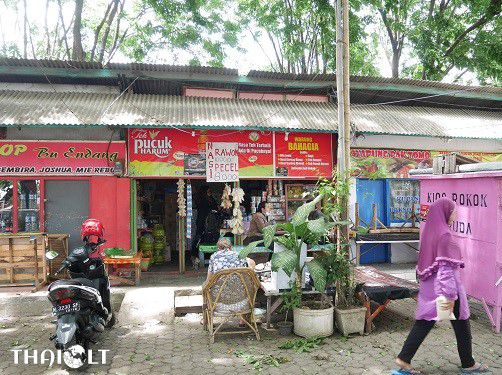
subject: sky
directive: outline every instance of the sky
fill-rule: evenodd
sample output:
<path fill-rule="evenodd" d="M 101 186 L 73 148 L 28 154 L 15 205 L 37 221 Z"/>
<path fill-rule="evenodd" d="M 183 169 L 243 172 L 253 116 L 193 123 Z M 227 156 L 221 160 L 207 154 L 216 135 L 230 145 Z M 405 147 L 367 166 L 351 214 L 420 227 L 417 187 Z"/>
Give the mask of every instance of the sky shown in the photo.
<path fill-rule="evenodd" d="M 260 70 L 269 69 L 269 60 L 273 55 L 272 45 L 266 40 L 260 41 L 260 45 L 254 41 L 250 33 L 245 33 L 241 39 L 241 44 L 245 52 L 229 49 L 225 63 L 225 67 L 238 69 L 240 74 L 246 74 L 251 69 Z M 2 0 L 0 4 L 0 35 L 2 43 L 15 43 L 22 47 L 23 39 L 22 1 L 17 1 L 20 10 L 19 14 L 5 7 L 5 2 L 16 2 L 12 0 Z M 380 40 L 375 63 L 382 77 L 391 77 L 391 69 L 386 50 L 388 42 L 383 28 L 373 24 L 367 27 L 366 31 L 368 35 L 377 34 Z M 188 63 L 192 56 L 189 52 L 180 51 L 175 54 L 166 50 L 149 55 L 147 62 L 151 63 L 183 65 Z M 43 34 L 44 21 L 46 14 L 46 0 L 26 0 L 28 5 L 28 16 L 31 25 L 37 27 Z M 88 14 L 95 14 L 97 19 L 106 7 L 108 0 L 85 0 L 84 5 L 84 12 Z M 47 16 L 49 25 L 55 25 L 58 19 L 58 10 L 55 3 L 49 9 Z M 73 12 L 74 2 L 67 0 L 63 12 L 66 24 L 70 22 Z M 131 62 L 128 57 L 119 52 L 113 58 L 112 62 Z M 125 10 L 131 13 L 139 0 L 126 0 Z M 466 74 L 463 81 L 476 83 L 474 76 Z M 402 57 L 402 61 L 412 59 L 410 52 L 405 50 Z M 452 80 L 456 75 L 457 71 L 452 71 L 444 81 Z M 362 15 L 368 15 L 370 11 L 369 7 L 362 9 Z"/>

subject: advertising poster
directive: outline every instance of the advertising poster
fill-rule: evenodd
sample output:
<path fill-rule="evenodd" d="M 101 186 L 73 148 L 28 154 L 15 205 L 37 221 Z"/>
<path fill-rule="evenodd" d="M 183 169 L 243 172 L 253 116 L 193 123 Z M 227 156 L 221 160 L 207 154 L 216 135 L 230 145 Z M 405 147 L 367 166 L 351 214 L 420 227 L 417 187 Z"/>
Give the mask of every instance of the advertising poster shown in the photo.
<path fill-rule="evenodd" d="M 256 131 L 202 130 L 186 130 L 182 131 L 175 129 L 131 129 L 128 136 L 129 164 L 129 176 L 162 176 L 167 177 L 190 176 L 206 176 L 206 142 L 233 142 L 238 143 L 239 175 L 249 177 L 273 177 L 273 134 Z"/>
<path fill-rule="evenodd" d="M 325 177 L 329 177 L 333 174 L 332 139 L 332 135 L 325 133 L 275 133 L 276 177 L 309 177 L 316 178 L 321 176 Z"/>
<path fill-rule="evenodd" d="M 0 141 L 0 175 L 50 175 L 113 175 L 114 165 L 117 161 L 125 162 L 125 142 L 101 142 L 73 141 L 69 142 L 59 141 Z"/>
<path fill-rule="evenodd" d="M 185 173 L 185 165 L 192 167 L 196 171 L 198 166 L 202 173 L 205 169 L 205 159 L 202 164 L 196 159 L 200 151 L 204 152 L 205 146 L 205 139 L 203 144 L 198 143 L 200 136 L 199 132 L 194 132 L 194 136 L 189 132 L 182 132 L 175 129 L 130 129 L 128 139 L 129 165 L 129 175 L 134 176 L 163 176 L 170 177 L 183 176 Z"/>
<path fill-rule="evenodd" d="M 390 214 L 389 219 L 390 223 L 400 223 L 408 221 L 412 214 L 413 204 L 415 208 L 415 213 L 419 214 L 420 206 L 420 194 L 419 181 L 415 180 L 401 179 L 391 179 L 389 182 L 389 212 Z"/>
<path fill-rule="evenodd" d="M 234 182 L 239 180 L 238 148 L 238 143 L 234 142 L 206 142 L 206 178 L 207 182 Z"/>
<path fill-rule="evenodd" d="M 378 178 L 409 178 L 409 170 L 417 168 L 428 168 L 432 167 L 431 151 L 394 149 L 376 149 L 354 148 L 351 151 L 351 160 L 354 177 L 375 179 Z"/>

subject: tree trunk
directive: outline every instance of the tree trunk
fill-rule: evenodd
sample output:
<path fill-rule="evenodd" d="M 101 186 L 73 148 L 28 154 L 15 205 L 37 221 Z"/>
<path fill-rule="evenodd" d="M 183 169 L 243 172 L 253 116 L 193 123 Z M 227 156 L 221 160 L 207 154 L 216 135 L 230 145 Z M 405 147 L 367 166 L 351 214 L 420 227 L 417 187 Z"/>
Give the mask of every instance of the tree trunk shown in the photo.
<path fill-rule="evenodd" d="M 75 0 L 75 12 L 74 19 L 75 19 L 73 27 L 73 44 L 72 59 L 76 61 L 84 61 L 84 53 L 82 45 L 81 27 L 83 3 L 83 0 Z"/>
<path fill-rule="evenodd" d="M 23 32 L 24 32 L 23 39 L 24 47 L 23 51 L 23 55 L 24 59 L 27 59 L 28 38 L 28 22 L 27 7 L 26 0 L 23 0 L 24 13 Z"/>
<path fill-rule="evenodd" d="M 394 78 L 398 78 L 399 76 L 399 71 L 400 55 L 400 51 L 398 50 L 393 50 L 392 61 L 392 77 Z"/>

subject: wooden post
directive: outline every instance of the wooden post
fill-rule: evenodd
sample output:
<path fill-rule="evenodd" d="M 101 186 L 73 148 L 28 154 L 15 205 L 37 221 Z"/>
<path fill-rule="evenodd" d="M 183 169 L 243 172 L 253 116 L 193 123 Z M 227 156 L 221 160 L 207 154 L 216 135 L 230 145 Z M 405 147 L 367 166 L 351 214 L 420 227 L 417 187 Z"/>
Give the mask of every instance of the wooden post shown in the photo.
<path fill-rule="evenodd" d="M 373 204 L 372 207 L 373 214 L 372 217 L 371 225 L 372 229 L 376 230 L 377 228 L 377 208 L 376 204 Z"/>
<path fill-rule="evenodd" d="M 412 206 L 412 228 L 415 228 L 416 222 L 415 205 L 415 203 L 413 203 Z"/>
<path fill-rule="evenodd" d="M 356 231 L 357 231 L 360 225 L 359 207 L 359 203 L 356 202 L 355 205 L 355 227 Z"/>
<path fill-rule="evenodd" d="M 14 277 L 14 271 L 13 264 L 14 266 L 13 247 L 13 238 L 11 237 L 8 238 L 9 258 L 9 262 L 11 267 L 6 269 L 9 273 L 10 279 L 10 283 L 12 283 L 13 284 L 15 280 Z"/>
<path fill-rule="evenodd" d="M 33 239 L 34 253 L 34 264 L 35 268 L 34 272 L 35 284 L 35 290 L 37 290 L 39 285 L 39 271 L 37 246 L 38 246 L 36 236 L 34 240 Z"/>

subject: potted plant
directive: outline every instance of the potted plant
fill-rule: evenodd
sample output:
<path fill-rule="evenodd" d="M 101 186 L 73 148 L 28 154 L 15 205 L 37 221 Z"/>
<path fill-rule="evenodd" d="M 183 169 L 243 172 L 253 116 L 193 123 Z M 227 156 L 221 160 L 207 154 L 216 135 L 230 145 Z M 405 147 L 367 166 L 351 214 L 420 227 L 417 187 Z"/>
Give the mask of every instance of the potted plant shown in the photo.
<path fill-rule="evenodd" d="M 332 255 L 332 259 L 328 262 L 331 268 L 329 274 L 333 276 L 333 280 L 336 286 L 337 297 L 335 300 L 335 317 L 338 330 L 345 336 L 355 333 L 364 334 L 366 312 L 366 308 L 361 305 L 360 301 L 356 298 L 357 288 L 354 273 L 354 265 L 350 258 L 348 238 L 345 239 L 338 235 L 336 250 Z M 324 180 L 320 182 L 320 190 L 323 195 L 327 197 L 325 208 L 331 215 L 334 220 L 338 219 L 344 210 L 345 205 L 344 200 L 348 199 L 349 193 L 349 178 L 342 179 L 338 176 L 333 180 Z"/>
<path fill-rule="evenodd" d="M 245 258 L 257 246 L 263 243 L 265 247 L 269 247 L 273 242 L 283 247 L 283 251 L 273 253 L 271 262 L 273 271 L 283 270 L 291 279 L 291 293 L 299 292 L 300 296 L 293 308 L 295 334 L 305 337 L 319 337 L 332 335 L 333 329 L 333 304 L 321 295 L 320 301 L 303 301 L 301 297 L 301 280 L 305 266 L 314 282 L 314 288 L 321 293 L 325 293 L 327 283 L 330 277 L 329 271 L 330 261 L 333 256 L 332 252 L 334 245 L 314 259 L 307 262 L 301 254 L 306 245 L 317 245 L 333 228 L 337 223 L 324 216 L 314 220 L 307 219 L 318 202 L 322 200 L 324 194 L 319 194 L 315 199 L 299 207 L 289 223 L 272 225 L 263 229 L 263 240 L 252 242 L 240 252 L 240 257 Z M 283 235 L 276 235 L 277 229 L 282 229 Z"/>

